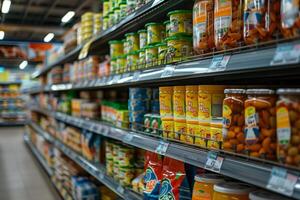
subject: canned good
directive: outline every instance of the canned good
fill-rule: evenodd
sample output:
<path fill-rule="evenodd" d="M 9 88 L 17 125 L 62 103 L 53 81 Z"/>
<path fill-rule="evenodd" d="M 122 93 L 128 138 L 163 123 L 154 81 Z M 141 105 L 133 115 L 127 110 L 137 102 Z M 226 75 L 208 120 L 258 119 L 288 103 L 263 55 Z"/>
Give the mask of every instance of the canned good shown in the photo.
<path fill-rule="evenodd" d="M 120 184 L 125 187 L 127 187 L 131 186 L 131 182 L 132 180 L 135 176 L 135 172 L 134 168 L 120 168 L 119 171 L 119 176 L 118 174 L 119 178 Z"/>
<path fill-rule="evenodd" d="M 143 29 L 141 31 L 140 29 L 137 33 L 139 34 L 139 48 L 142 49 L 147 45 L 147 30 Z"/>
<path fill-rule="evenodd" d="M 110 54 L 111 58 L 117 58 L 118 56 L 122 56 L 124 53 L 124 49 L 123 42 L 119 40 L 111 40 L 113 41 L 109 41 L 110 49 Z"/>
<path fill-rule="evenodd" d="M 167 58 L 167 62 L 174 62 L 182 60 L 191 55 L 192 51 L 192 38 L 188 36 L 184 36 L 183 35 L 179 36 L 175 36 L 167 38 L 166 39 L 168 47 Z"/>
<path fill-rule="evenodd" d="M 130 52 L 127 56 L 127 71 L 133 71 L 137 70 L 138 67 L 139 53 L 138 51 L 132 51 L 134 52 Z"/>
<path fill-rule="evenodd" d="M 139 49 L 139 34 L 137 33 L 127 33 L 126 35 L 125 33 L 126 40 L 128 43 L 128 50 L 129 52 L 138 51 Z"/>
<path fill-rule="evenodd" d="M 170 25 L 170 21 L 168 20 L 169 21 L 165 21 L 163 24 L 165 25 L 166 33 L 166 38 L 169 37 L 170 37 L 171 26 Z"/>
<path fill-rule="evenodd" d="M 113 11 L 111 12 L 109 12 L 108 16 L 109 18 L 108 23 L 108 27 L 111 27 L 115 25 L 116 23 L 115 19 L 115 15 Z"/>
<path fill-rule="evenodd" d="M 114 13 L 115 17 L 113 18 L 115 18 L 115 22 L 116 24 L 119 23 L 120 19 L 121 21 L 121 14 L 120 13 L 121 11 L 119 7 L 115 7 L 114 9 Z"/>
<path fill-rule="evenodd" d="M 146 61 L 145 50 L 143 49 L 138 51 L 139 53 L 139 57 L 138 68 L 141 69 L 145 68 Z"/>
<path fill-rule="evenodd" d="M 170 18 L 170 36 L 174 36 L 179 34 L 179 35 L 183 34 L 191 36 L 193 32 L 192 31 L 192 11 L 190 10 L 176 10 L 168 13 L 168 15 Z"/>
<path fill-rule="evenodd" d="M 104 16 L 108 15 L 110 8 L 110 6 L 109 8 L 110 4 L 109 0 L 104 0 L 103 5 L 103 14 Z"/>
<path fill-rule="evenodd" d="M 127 58 L 126 60 L 127 56 L 128 55 L 121 55 L 123 56 L 118 56 L 116 60 L 116 65 L 117 69 L 116 72 L 117 74 L 121 74 L 125 72 L 126 64 Z"/>
<path fill-rule="evenodd" d="M 144 117 L 144 132 L 149 133 L 152 131 L 151 126 L 151 122 L 152 114 L 145 114 Z"/>
<path fill-rule="evenodd" d="M 111 69 L 110 70 L 112 74 L 115 74 L 117 71 L 117 60 L 118 59 L 114 58 L 112 59 L 111 59 L 110 63 L 110 67 Z"/>
<path fill-rule="evenodd" d="M 163 64 L 167 63 L 166 62 L 166 58 L 168 47 L 166 43 L 160 43 L 155 46 L 158 48 L 158 65 Z"/>
<path fill-rule="evenodd" d="M 145 26 L 147 30 L 147 45 L 151 45 L 159 43 L 163 41 L 165 37 L 165 28 L 163 24 L 161 23 L 149 23 L 145 25 Z"/>
<path fill-rule="evenodd" d="M 108 16 L 104 16 L 103 19 L 103 25 L 102 29 L 104 30 L 108 29 L 109 25 L 109 17 Z"/>
<path fill-rule="evenodd" d="M 161 135 L 162 125 L 162 123 L 160 115 L 156 114 L 153 114 L 151 118 L 150 126 L 151 128 L 151 133 L 154 135 Z"/>
<path fill-rule="evenodd" d="M 121 20 L 125 18 L 127 15 L 127 4 L 125 3 L 121 3 L 120 5 L 119 3 L 120 11 L 120 16 Z"/>
<path fill-rule="evenodd" d="M 120 168 L 132 167 L 134 163 L 134 149 L 133 149 L 129 147 L 124 146 L 120 146 L 118 154 L 118 164 Z"/>
<path fill-rule="evenodd" d="M 249 193 L 253 190 L 249 185 L 240 183 L 232 182 L 222 182 L 214 185 L 214 189 L 213 200 L 235 199 L 244 200 L 248 200 Z"/>
<path fill-rule="evenodd" d="M 158 48 L 155 46 L 149 45 L 144 48 L 145 49 L 145 53 L 146 67 L 151 67 L 157 65 L 156 63 L 158 58 Z"/>

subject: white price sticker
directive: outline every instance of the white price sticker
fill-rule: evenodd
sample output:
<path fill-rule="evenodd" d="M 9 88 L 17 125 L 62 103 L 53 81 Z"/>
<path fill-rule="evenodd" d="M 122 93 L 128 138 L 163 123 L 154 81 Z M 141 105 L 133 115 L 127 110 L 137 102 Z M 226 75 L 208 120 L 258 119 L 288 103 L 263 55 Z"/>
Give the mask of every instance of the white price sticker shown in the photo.
<path fill-rule="evenodd" d="M 220 55 L 222 56 L 217 56 L 213 57 L 212 61 L 209 68 L 212 71 L 220 71 L 225 70 L 230 59 L 230 55 L 226 56 Z"/>
<path fill-rule="evenodd" d="M 140 71 L 136 71 L 133 73 L 132 80 L 132 81 L 136 82 L 134 81 L 139 81 L 141 72 Z"/>
<path fill-rule="evenodd" d="M 271 65 L 277 65 L 299 63 L 300 53 L 300 44 L 281 44 L 279 45 L 278 45 L 274 56 L 272 62 L 271 60 Z"/>
<path fill-rule="evenodd" d="M 133 135 L 129 133 L 130 134 L 126 134 L 123 139 L 123 142 L 126 143 L 131 142 L 133 138 Z"/>
<path fill-rule="evenodd" d="M 287 170 L 282 168 L 277 167 L 273 167 L 272 169 L 271 176 L 268 183 L 267 188 L 273 191 L 275 191 L 288 196 L 292 196 L 293 194 L 295 185 L 298 179 L 298 177 L 294 175 L 287 173 Z"/>
<path fill-rule="evenodd" d="M 118 186 L 117 191 L 118 193 L 123 194 L 124 194 L 125 189 L 121 186 Z"/>
<path fill-rule="evenodd" d="M 157 147 L 155 151 L 157 153 L 161 155 L 166 155 L 167 150 L 169 145 L 169 143 L 162 141 L 161 140 Z"/>
<path fill-rule="evenodd" d="M 216 152 L 212 152 L 212 151 L 208 153 L 207 160 L 205 165 L 205 169 L 207 169 L 215 172 L 220 173 L 221 168 L 223 163 L 224 158 L 219 156 L 218 155 Z"/>
<path fill-rule="evenodd" d="M 166 66 L 163 71 L 161 75 L 161 78 L 164 78 L 173 76 L 175 69 L 175 67 L 173 66 Z"/>

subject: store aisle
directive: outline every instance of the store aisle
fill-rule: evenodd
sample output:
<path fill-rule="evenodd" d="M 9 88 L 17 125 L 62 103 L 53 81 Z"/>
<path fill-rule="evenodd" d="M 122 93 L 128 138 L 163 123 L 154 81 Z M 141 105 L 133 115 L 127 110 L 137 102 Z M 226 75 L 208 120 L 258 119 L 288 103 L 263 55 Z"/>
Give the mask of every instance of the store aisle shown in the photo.
<path fill-rule="evenodd" d="M 0 196 L 0 200 L 56 200 L 60 199 L 55 191 L 52 187 L 50 183 L 45 174 L 40 167 L 39 164 L 31 154 L 29 149 L 25 145 L 23 141 L 23 136 L 24 128 L 0 128 Z"/>

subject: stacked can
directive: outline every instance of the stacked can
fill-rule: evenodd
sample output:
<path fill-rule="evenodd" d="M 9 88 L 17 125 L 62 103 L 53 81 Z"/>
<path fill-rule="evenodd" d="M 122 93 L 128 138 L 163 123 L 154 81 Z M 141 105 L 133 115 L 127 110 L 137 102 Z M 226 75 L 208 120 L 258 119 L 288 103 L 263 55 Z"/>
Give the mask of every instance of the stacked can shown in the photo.
<path fill-rule="evenodd" d="M 151 94 L 151 89 L 147 88 L 130 88 L 129 91 L 129 99 L 128 104 L 129 116 L 129 120 L 131 127 L 131 129 L 136 130 L 143 130 L 143 123 L 144 115 L 150 110 Z"/>
<path fill-rule="evenodd" d="M 94 13 L 93 18 L 93 34 L 96 35 L 102 31 L 102 13 Z"/>
<path fill-rule="evenodd" d="M 86 41 L 90 39 L 93 35 L 93 20 L 94 14 L 91 12 L 87 12 L 81 16 L 81 31 L 82 41 Z"/>
<path fill-rule="evenodd" d="M 186 142 L 193 144 L 195 142 L 195 138 L 199 136 L 199 131 L 198 112 L 198 86 L 186 86 L 186 115 L 187 129 L 187 133 Z"/>
<path fill-rule="evenodd" d="M 162 124 L 163 133 L 163 137 L 175 139 L 174 131 L 174 127 L 173 110 L 173 87 L 160 87 L 159 90 L 159 95 L 160 109 L 160 113 Z"/>
<path fill-rule="evenodd" d="M 129 187 L 131 184 L 132 179 L 135 177 L 135 168 L 134 164 L 135 154 L 135 150 L 131 147 L 123 145 L 119 146 L 118 156 L 118 160 L 119 166 L 118 164 L 119 170 L 118 175 L 120 184 L 125 187 Z"/>
<path fill-rule="evenodd" d="M 185 96 L 186 92 L 185 90 L 185 86 L 175 86 L 174 89 L 173 100 L 174 108 L 173 106 L 174 121 L 174 125 L 175 139 L 183 141 L 186 141 L 186 115 L 185 106 L 186 108 L 185 101 Z"/>

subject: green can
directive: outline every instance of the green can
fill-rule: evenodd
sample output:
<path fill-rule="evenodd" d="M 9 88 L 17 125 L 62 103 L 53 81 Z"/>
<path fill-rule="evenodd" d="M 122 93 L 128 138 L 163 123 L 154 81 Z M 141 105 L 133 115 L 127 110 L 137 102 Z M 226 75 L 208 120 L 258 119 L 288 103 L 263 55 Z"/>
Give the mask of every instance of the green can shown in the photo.
<path fill-rule="evenodd" d="M 150 123 L 151 133 L 155 135 L 161 135 L 162 129 L 162 123 L 160 115 L 156 114 L 153 114 L 151 117 Z"/>
<path fill-rule="evenodd" d="M 102 26 L 103 30 L 104 30 L 108 29 L 109 25 L 108 27 L 109 23 L 109 17 L 108 16 L 104 16 L 103 19 L 103 28 Z"/>
<path fill-rule="evenodd" d="M 170 29 L 171 31 L 170 21 L 168 20 L 169 21 L 165 21 L 164 23 L 166 31 L 166 38 L 169 37 L 170 37 Z"/>
<path fill-rule="evenodd" d="M 137 68 L 141 69 L 145 68 L 146 63 L 145 50 L 146 49 L 142 49 L 140 50 L 139 51 L 139 60 L 138 65 L 139 67 Z"/>
<path fill-rule="evenodd" d="M 146 29 L 142 29 L 141 31 L 140 29 L 137 33 L 139 34 L 139 48 L 142 49 L 147 45 L 147 31 Z"/>
<path fill-rule="evenodd" d="M 127 61 L 126 59 L 127 55 L 124 55 L 117 57 L 117 69 L 116 73 L 119 74 L 120 74 L 124 73 L 126 66 L 126 61 Z"/>
<path fill-rule="evenodd" d="M 147 45 L 151 45 L 159 43 L 163 41 L 165 37 L 165 28 L 163 24 L 161 23 L 149 23 L 145 25 L 145 26 L 147 30 Z"/>
<path fill-rule="evenodd" d="M 145 114 L 144 117 L 144 132 L 149 133 L 151 133 L 152 129 L 151 128 L 151 122 L 152 114 Z"/>
<path fill-rule="evenodd" d="M 108 15 L 110 8 L 110 4 L 109 0 L 104 0 L 103 5 L 103 14 L 104 16 Z"/>
<path fill-rule="evenodd" d="M 109 12 L 112 12 L 114 7 L 113 0 L 109 0 Z"/>
<path fill-rule="evenodd" d="M 137 51 L 132 51 L 134 52 L 130 52 L 127 56 L 127 72 L 132 71 L 134 71 L 138 69 L 138 68 L 139 52 Z"/>
<path fill-rule="evenodd" d="M 190 56 L 192 52 L 193 44 L 192 45 L 193 40 L 192 37 L 184 35 L 176 35 L 178 36 L 173 36 L 166 39 L 167 45 L 168 45 L 167 60 L 168 63 L 183 60 Z"/>
<path fill-rule="evenodd" d="M 121 3 L 120 5 L 119 3 L 120 10 L 120 14 L 121 20 L 125 18 L 127 15 L 127 4 L 125 3 Z"/>
<path fill-rule="evenodd" d="M 146 68 L 151 67 L 157 65 L 158 53 L 158 48 L 156 46 L 152 45 L 149 45 L 145 47 L 145 56 L 146 64 Z"/>
<path fill-rule="evenodd" d="M 115 58 L 119 56 L 123 55 L 124 51 L 123 42 L 119 40 L 111 40 L 113 41 L 109 41 L 110 49 L 110 54 L 111 58 Z"/>
<path fill-rule="evenodd" d="M 170 34 L 168 35 L 173 36 L 183 34 L 191 36 L 193 32 L 192 19 L 192 10 L 176 10 L 168 13 L 168 15 L 170 18 Z"/>
<path fill-rule="evenodd" d="M 166 43 L 160 43 L 155 46 L 158 48 L 158 64 L 165 64 L 166 62 L 166 57 L 168 49 L 168 47 Z"/>
<path fill-rule="evenodd" d="M 134 51 L 138 51 L 139 49 L 139 34 L 134 32 L 130 33 L 125 34 L 126 40 L 128 43 L 128 49 L 129 53 Z"/>
<path fill-rule="evenodd" d="M 121 4 L 127 4 L 127 1 L 125 0 L 117 0 L 118 4 L 119 7 Z"/>

